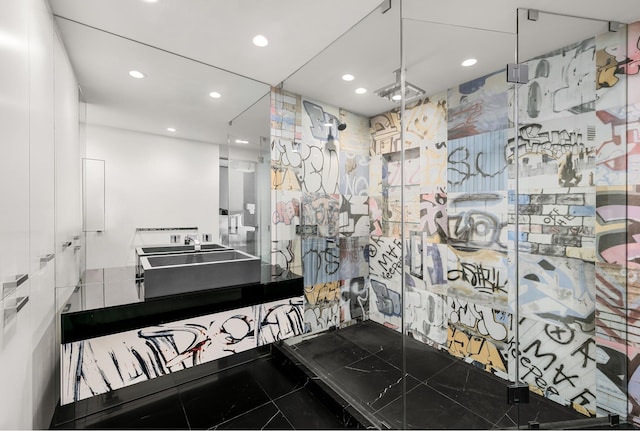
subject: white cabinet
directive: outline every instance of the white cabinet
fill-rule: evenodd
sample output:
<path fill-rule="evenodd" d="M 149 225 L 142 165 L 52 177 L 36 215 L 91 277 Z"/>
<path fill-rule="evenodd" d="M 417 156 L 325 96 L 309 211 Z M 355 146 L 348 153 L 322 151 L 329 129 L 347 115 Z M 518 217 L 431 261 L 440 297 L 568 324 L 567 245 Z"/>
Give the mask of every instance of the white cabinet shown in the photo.
<path fill-rule="evenodd" d="M 30 304 L 27 300 L 30 295 L 30 280 L 27 280 L 0 302 L 2 312 L 0 318 L 0 429 L 32 429 L 32 362 L 31 339 Z"/>
<path fill-rule="evenodd" d="M 31 1 L 32 5 L 29 41 L 29 135 L 29 195 L 30 209 L 29 213 L 30 229 L 30 274 L 34 273 L 40 269 L 42 260 L 55 253 L 54 240 L 54 131 L 54 73 L 53 23 L 45 4 L 40 1 Z"/>
<path fill-rule="evenodd" d="M 30 317 L 30 353 L 32 360 L 31 378 L 32 417 L 32 429 L 48 429 L 59 394 L 59 382 L 57 365 L 59 354 L 57 343 L 55 318 L 56 320 L 54 291 L 55 261 L 50 261 L 30 279 L 29 313 Z"/>
<path fill-rule="evenodd" d="M 29 273 L 29 50 L 29 2 L 11 0 L 2 4 L 2 13 L 0 13 L 0 27 L 4 41 L 0 45 L 0 64 L 11 66 L 0 68 L 0 93 L 2 101 L 0 105 L 0 128 L 2 157 L 0 157 L 0 200 L 2 208 L 0 212 L 0 273 L 3 282 L 14 279 L 17 275 Z"/>
<path fill-rule="evenodd" d="M 0 68 L 0 221 L 0 276 L 3 284 L 0 299 L 0 429 L 47 429 L 59 396 L 57 362 L 59 348 L 56 343 L 56 262 L 60 253 L 65 270 L 61 279 L 66 283 L 77 283 L 79 255 L 72 246 L 63 249 L 62 245 L 80 234 L 80 154 L 78 142 L 77 90 L 73 73 L 63 49 L 55 36 L 53 22 L 45 0 L 2 0 L 0 19 L 0 64 L 8 66 Z M 62 201 L 61 211 L 57 212 L 56 192 L 71 197 Z M 63 170 L 66 180 L 59 184 L 55 171 L 56 166 Z M 63 228 L 58 238 L 56 230 L 56 217 L 61 217 Z M 59 143 L 61 164 L 56 155 Z"/>

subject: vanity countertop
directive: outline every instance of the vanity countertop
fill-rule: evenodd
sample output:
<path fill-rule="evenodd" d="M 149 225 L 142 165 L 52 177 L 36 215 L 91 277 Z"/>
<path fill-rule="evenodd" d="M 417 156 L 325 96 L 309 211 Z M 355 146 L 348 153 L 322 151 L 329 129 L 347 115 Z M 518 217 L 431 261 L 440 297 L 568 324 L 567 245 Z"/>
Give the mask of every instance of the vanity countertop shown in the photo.
<path fill-rule="evenodd" d="M 202 315 L 299 296 L 303 295 L 303 277 L 299 275 L 272 265 L 262 263 L 260 282 L 191 292 L 150 299 L 141 298 L 141 283 L 136 281 L 135 267 L 109 268 L 87 271 L 83 284 L 76 287 L 73 293 L 62 308 L 61 321 L 61 343 L 66 343 L 179 320 L 191 317 Z"/>

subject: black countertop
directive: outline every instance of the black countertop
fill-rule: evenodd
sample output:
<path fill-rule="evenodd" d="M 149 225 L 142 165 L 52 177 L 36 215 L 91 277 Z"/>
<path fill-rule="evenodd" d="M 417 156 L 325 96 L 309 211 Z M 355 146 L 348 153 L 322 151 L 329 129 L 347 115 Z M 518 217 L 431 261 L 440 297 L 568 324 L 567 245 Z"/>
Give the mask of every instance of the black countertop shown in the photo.
<path fill-rule="evenodd" d="M 264 263 L 261 268 L 261 282 L 255 283 L 189 292 L 152 299 L 141 299 L 141 283 L 135 279 L 135 267 L 113 268 L 88 271 L 85 277 L 85 283 L 77 287 L 63 308 L 61 319 L 61 343 L 67 343 L 184 319 L 303 295 L 303 276 Z"/>

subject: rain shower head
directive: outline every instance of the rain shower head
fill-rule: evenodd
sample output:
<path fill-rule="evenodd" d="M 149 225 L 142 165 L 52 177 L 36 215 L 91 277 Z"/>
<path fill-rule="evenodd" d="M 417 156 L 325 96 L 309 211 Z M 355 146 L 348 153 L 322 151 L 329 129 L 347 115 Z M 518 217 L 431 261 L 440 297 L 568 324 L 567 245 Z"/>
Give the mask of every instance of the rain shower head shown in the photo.
<path fill-rule="evenodd" d="M 400 69 L 397 69 L 394 73 L 396 77 L 396 82 L 388 85 L 376 91 L 375 94 L 379 96 L 395 103 L 399 102 L 402 97 L 401 79 L 400 74 Z M 405 100 L 410 100 L 425 94 L 425 91 L 405 80 Z"/>

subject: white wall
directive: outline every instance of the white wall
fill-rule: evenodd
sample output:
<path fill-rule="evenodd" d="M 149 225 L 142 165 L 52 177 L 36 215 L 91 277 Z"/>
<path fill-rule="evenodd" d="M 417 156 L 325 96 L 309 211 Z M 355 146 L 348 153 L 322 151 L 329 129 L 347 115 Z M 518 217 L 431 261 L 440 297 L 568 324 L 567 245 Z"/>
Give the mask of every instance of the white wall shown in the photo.
<path fill-rule="evenodd" d="M 105 160 L 105 230 L 101 233 L 87 232 L 87 269 L 125 266 L 135 264 L 135 246 L 152 243 L 143 235 L 136 235 L 136 228 L 186 227 L 197 226 L 199 234 L 212 233 L 214 241 L 218 237 L 219 187 L 219 146 L 207 143 L 181 140 L 167 137 L 87 124 L 85 128 L 86 138 L 86 158 Z M 154 243 L 169 243 L 169 232 L 155 235 Z M 87 118 L 91 117 L 89 108 Z"/>
<path fill-rule="evenodd" d="M 58 397 L 55 293 L 56 261 L 66 259 L 58 250 L 56 198 L 59 191 L 78 195 L 79 177 L 69 181 L 60 190 L 55 173 L 59 167 L 73 177 L 73 166 L 79 159 L 77 140 L 77 110 L 60 105 L 62 100 L 73 101 L 69 104 L 77 107 L 77 92 L 72 70 L 55 36 L 53 21 L 45 0 L 3 0 L 0 20 L 0 64 L 7 65 L 0 73 L 0 201 L 3 207 L 0 216 L 0 269 L 3 285 L 0 303 L 0 429 L 41 429 L 49 426 Z M 60 212 L 71 230 L 79 233 L 79 213 Z M 5 284 L 21 274 L 27 274 L 27 281 L 14 288 L 4 289 Z M 78 282 L 79 269 L 76 265 L 69 273 L 68 283 Z M 68 155 L 60 165 L 54 154 L 58 147 Z M 61 135 L 53 132 L 58 127 L 69 132 Z"/>

